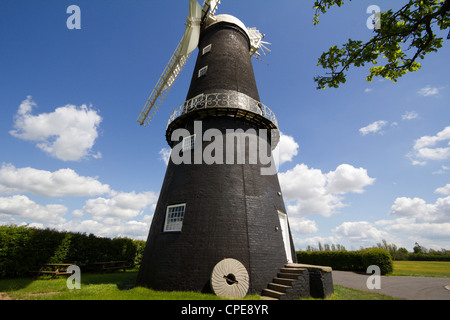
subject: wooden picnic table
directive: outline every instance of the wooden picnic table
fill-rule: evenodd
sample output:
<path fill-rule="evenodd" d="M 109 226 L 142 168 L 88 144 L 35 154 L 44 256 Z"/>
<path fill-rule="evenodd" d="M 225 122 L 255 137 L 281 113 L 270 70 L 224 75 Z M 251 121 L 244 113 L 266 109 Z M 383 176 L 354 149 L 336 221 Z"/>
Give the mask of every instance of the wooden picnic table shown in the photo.
<path fill-rule="evenodd" d="M 51 279 L 55 279 L 57 275 L 69 275 L 69 273 L 67 273 L 67 268 L 73 264 L 48 263 L 49 264 L 43 264 L 41 265 L 39 270 L 37 271 L 30 271 L 31 273 L 35 273 L 35 275 L 33 278 L 33 280 L 37 279 L 40 275 L 48 274 L 52 275 Z"/>
<path fill-rule="evenodd" d="M 98 271 L 103 273 L 108 270 L 115 270 L 122 269 L 125 273 L 126 269 L 130 267 L 127 263 L 127 261 L 107 261 L 105 262 L 97 262 L 93 263 L 93 268 L 91 268 L 95 271 Z"/>

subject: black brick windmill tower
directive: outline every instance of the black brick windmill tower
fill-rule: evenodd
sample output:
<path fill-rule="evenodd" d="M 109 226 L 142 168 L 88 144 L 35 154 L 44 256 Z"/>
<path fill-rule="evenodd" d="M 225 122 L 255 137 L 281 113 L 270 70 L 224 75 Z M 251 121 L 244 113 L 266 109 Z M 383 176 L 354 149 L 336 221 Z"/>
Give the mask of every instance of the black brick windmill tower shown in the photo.
<path fill-rule="evenodd" d="M 242 22 L 230 15 L 214 15 L 219 0 L 207 0 L 201 7 L 195 0 L 191 0 L 186 32 L 151 95 L 138 120 L 141 125 L 146 125 L 161 104 L 192 51 L 199 47 L 198 57 L 186 101 L 176 109 L 170 117 L 166 132 L 166 139 L 172 151 L 150 230 L 136 285 L 167 291 L 187 291 L 218 292 L 223 289 L 236 297 L 251 293 L 260 293 L 287 262 L 296 262 L 295 252 L 276 170 L 269 170 L 273 165 L 272 149 L 278 144 L 279 134 L 276 117 L 260 100 L 256 84 L 251 58 L 264 48 L 263 35 L 255 28 L 246 28 Z"/>

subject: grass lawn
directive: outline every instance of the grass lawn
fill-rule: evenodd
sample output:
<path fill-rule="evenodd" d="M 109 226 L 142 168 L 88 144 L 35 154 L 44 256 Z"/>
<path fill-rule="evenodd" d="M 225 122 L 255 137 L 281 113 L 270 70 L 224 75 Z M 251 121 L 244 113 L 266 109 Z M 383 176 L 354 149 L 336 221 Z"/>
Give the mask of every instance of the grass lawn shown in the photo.
<path fill-rule="evenodd" d="M 53 280 L 48 280 L 43 277 L 33 281 L 27 278 L 0 280 L 0 292 L 4 292 L 14 299 L 35 300 L 218 300 L 220 298 L 212 294 L 204 294 L 193 292 L 161 292 L 139 287 L 132 288 L 137 276 L 137 271 L 129 271 L 125 272 L 116 272 L 103 274 L 85 273 L 81 275 L 81 290 L 69 290 L 66 285 L 67 277 L 61 276 Z"/>
<path fill-rule="evenodd" d="M 103 274 L 94 274 L 86 273 L 81 275 L 81 290 L 69 290 L 66 285 L 67 277 L 63 276 L 53 280 L 49 280 L 42 278 L 34 281 L 30 278 L 10 279 L 6 279 L 0 280 L 0 292 L 4 292 L 10 297 L 14 299 L 31 300 L 223 300 L 212 294 L 205 294 L 194 292 L 162 292 L 140 287 L 132 288 L 137 276 L 137 271 L 127 271 L 126 273 L 118 272 Z M 366 292 L 335 285 L 335 293 L 326 300 L 391 300 L 394 298 L 370 292 Z M 260 295 L 250 295 L 245 297 L 245 300 L 260 300 Z"/>
<path fill-rule="evenodd" d="M 435 277 L 450 278 L 450 261 L 394 261 L 394 272 L 388 275 L 395 276 L 412 276 L 431 277 Z"/>
<path fill-rule="evenodd" d="M 34 281 L 30 278 L 8 279 L 0 280 L 0 295 L 0 299 L 6 295 L 12 299 L 35 300 L 223 300 L 213 294 L 204 294 L 196 292 L 163 292 L 139 287 L 133 288 L 137 275 L 137 270 L 130 270 L 126 272 L 116 272 L 103 274 L 85 273 L 81 274 L 81 290 L 69 290 L 66 285 L 67 277 L 63 276 L 53 280 L 42 278 Z M 394 271 L 391 276 L 410 276 L 443 277 L 450 278 L 450 262 L 424 261 L 394 261 Z M 357 290 L 335 285 L 335 293 L 325 300 L 391 300 L 395 298 L 371 292 Z M 248 295 L 244 300 L 260 300 L 260 295 Z"/>
<path fill-rule="evenodd" d="M 334 289 L 335 293 L 330 297 L 326 300 L 404 300 L 397 298 L 393 297 L 372 292 L 364 291 L 359 290 L 338 285 L 334 285 Z"/>

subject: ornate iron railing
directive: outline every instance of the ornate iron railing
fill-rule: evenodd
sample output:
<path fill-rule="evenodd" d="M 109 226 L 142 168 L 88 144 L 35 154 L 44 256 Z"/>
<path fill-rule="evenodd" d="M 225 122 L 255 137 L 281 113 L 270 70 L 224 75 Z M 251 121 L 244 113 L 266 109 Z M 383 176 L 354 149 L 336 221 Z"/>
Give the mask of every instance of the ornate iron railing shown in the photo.
<path fill-rule="evenodd" d="M 259 115 L 271 121 L 276 128 L 278 128 L 278 123 L 275 114 L 266 106 L 260 102 L 244 94 L 236 92 L 225 92 L 221 93 L 212 93 L 202 94 L 186 101 L 175 109 L 169 117 L 168 126 L 177 118 L 183 115 L 200 109 L 219 108 L 242 109 Z"/>

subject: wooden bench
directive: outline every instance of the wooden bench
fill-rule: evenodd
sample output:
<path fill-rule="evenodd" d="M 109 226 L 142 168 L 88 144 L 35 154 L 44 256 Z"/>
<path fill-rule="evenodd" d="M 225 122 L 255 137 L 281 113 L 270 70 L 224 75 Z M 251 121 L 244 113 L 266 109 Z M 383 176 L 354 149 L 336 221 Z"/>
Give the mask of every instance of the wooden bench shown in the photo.
<path fill-rule="evenodd" d="M 109 270 L 118 270 L 123 269 L 124 273 L 128 267 L 129 269 L 130 267 L 127 263 L 127 261 L 109 261 L 107 262 L 97 262 L 93 263 L 93 267 L 91 269 L 94 271 L 100 272 L 104 273 Z"/>
<path fill-rule="evenodd" d="M 40 275 L 51 275 L 53 276 L 49 279 L 54 279 L 59 275 L 70 275 L 70 273 L 67 273 L 67 268 L 74 264 L 43 264 L 38 271 L 30 271 L 30 273 L 34 274 L 33 280 L 37 279 Z"/>

